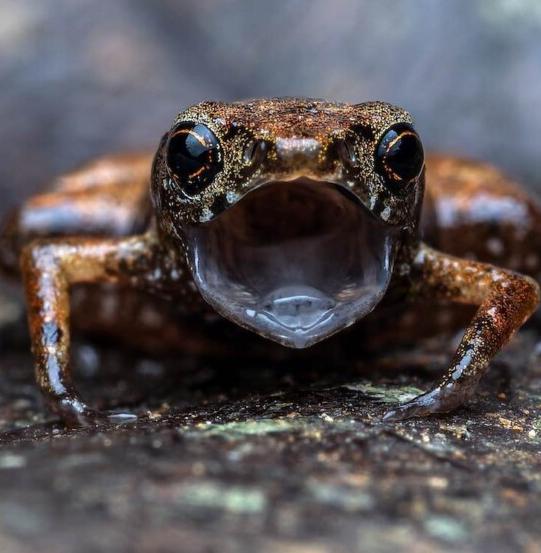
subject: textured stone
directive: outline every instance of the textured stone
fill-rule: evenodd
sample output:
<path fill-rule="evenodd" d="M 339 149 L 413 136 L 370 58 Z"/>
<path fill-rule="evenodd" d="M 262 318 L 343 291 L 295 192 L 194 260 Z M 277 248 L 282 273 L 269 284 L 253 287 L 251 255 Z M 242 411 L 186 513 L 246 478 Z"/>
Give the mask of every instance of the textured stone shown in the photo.
<path fill-rule="evenodd" d="M 33 380 L 29 353 L 5 351 L 1 357 L 0 408 L 0 530 L 2 553 L 41 551 L 45 553 L 79 552 L 249 552 L 455 551 L 461 549 L 484 551 L 540 550 L 541 486 L 541 368 L 535 331 L 520 333 L 510 348 L 499 356 L 475 400 L 452 415 L 383 426 L 379 418 L 394 402 L 407 400 L 427 386 L 451 353 L 452 339 L 429 341 L 410 351 L 390 351 L 376 359 L 362 359 L 352 366 L 321 364 L 220 363 L 190 359 L 146 359 L 113 349 L 79 343 L 74 353 L 75 365 L 84 394 L 98 406 L 147 404 L 149 418 L 134 425 L 68 430 L 43 411 Z"/>

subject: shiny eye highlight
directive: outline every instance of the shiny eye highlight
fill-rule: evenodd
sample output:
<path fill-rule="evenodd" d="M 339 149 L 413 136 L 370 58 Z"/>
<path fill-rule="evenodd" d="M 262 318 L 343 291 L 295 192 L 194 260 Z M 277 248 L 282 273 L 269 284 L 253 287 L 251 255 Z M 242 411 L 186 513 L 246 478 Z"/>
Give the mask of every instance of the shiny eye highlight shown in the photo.
<path fill-rule="evenodd" d="M 394 188 L 401 184 L 406 184 L 414 179 L 418 177 L 424 165 L 424 154 L 422 144 L 418 135 L 411 125 L 403 123 L 393 126 L 385 132 L 376 149 L 375 158 L 377 172 L 385 177 L 387 183 Z"/>
<path fill-rule="evenodd" d="M 166 162 L 170 175 L 182 188 L 186 194 L 193 195 L 200 192 L 212 183 L 215 177 L 223 167 L 223 156 L 220 144 L 215 134 L 205 125 L 192 122 L 181 122 L 171 131 L 166 148 Z"/>

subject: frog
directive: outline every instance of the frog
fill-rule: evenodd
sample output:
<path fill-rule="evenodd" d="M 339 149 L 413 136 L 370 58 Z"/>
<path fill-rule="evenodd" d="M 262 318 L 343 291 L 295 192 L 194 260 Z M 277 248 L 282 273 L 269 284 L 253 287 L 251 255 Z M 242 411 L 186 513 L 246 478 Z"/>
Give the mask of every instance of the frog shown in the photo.
<path fill-rule="evenodd" d="M 349 103 L 307 98 L 275 98 L 230 102 L 204 100 L 179 112 L 153 152 L 107 154 L 55 179 L 46 191 L 30 198 L 5 217 L 0 236 L 0 264 L 4 273 L 23 281 L 37 385 L 51 411 L 72 426 L 137 420 L 138 414 L 122 410 L 98 410 L 86 403 L 74 384 L 70 361 L 70 327 L 100 327 L 115 336 L 156 347 L 169 342 L 179 351 L 221 351 L 217 344 L 228 340 L 219 325 L 239 326 L 241 339 L 232 349 L 239 354 L 252 338 L 275 343 L 280 350 L 307 349 L 346 331 L 355 343 L 363 341 L 362 324 L 380 311 L 391 335 L 395 322 L 393 308 L 426 304 L 430 314 L 437 303 L 467 305 L 474 309 L 447 370 L 422 394 L 385 412 L 385 423 L 453 411 L 472 398 L 492 359 L 534 312 L 539 302 L 541 211 L 536 202 L 517 183 L 487 163 L 444 154 L 426 154 L 410 112 L 384 101 Z"/>

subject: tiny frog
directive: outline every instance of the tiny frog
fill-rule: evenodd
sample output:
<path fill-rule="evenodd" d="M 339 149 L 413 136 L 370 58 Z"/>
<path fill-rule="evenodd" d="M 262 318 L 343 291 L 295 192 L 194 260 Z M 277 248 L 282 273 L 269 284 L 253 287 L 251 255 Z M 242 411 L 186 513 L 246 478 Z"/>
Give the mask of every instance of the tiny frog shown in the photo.
<path fill-rule="evenodd" d="M 310 99 L 282 98 L 229 103 L 205 101 L 180 112 L 159 143 L 156 154 L 108 155 L 56 180 L 48 193 L 33 197 L 6 219 L 1 236 L 0 257 L 4 270 L 23 278 L 37 382 L 50 408 L 71 425 L 136 418 L 134 414 L 98 411 L 85 404 L 75 387 L 69 366 L 70 322 L 84 329 L 99 327 L 117 338 L 156 346 L 175 343 L 179 350 L 209 352 L 230 334 L 218 329 L 228 321 L 288 348 L 307 348 L 355 324 L 348 332 L 360 343 L 366 333 L 358 322 L 374 310 L 386 318 L 387 329 L 393 328 L 392 307 L 414 302 L 467 304 L 477 308 L 444 375 L 426 392 L 386 413 L 385 421 L 451 411 L 470 398 L 493 357 L 538 307 L 539 285 L 519 270 L 537 278 L 540 270 L 541 210 L 518 186 L 490 166 L 449 156 L 426 156 L 409 112 L 384 102 L 349 104 Z M 251 334 L 242 331 L 242 339 L 247 345 Z"/>

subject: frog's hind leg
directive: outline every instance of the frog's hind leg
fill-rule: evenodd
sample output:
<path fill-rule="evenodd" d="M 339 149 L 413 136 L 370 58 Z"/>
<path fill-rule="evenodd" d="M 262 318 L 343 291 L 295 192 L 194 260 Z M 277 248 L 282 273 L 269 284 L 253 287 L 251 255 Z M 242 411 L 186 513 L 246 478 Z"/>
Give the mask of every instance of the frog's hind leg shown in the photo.
<path fill-rule="evenodd" d="M 411 417 L 451 411 L 472 396 L 480 379 L 485 372 L 491 359 L 530 316 L 539 303 L 539 287 L 531 278 L 486 264 L 453 257 L 421 245 L 415 261 L 415 286 L 417 294 L 431 301 L 438 300 L 479 306 L 476 314 L 468 326 L 447 372 L 431 390 L 385 414 L 384 420 L 398 420 Z"/>
<path fill-rule="evenodd" d="M 37 238 L 68 236 L 122 236 L 142 232 L 147 222 L 150 211 L 148 192 L 152 156 L 148 154 L 124 154 L 103 157 L 93 161 L 72 172 L 60 177 L 51 183 L 47 192 L 30 198 L 19 208 L 7 216 L 0 232 L 0 266 L 6 273 L 19 273 L 19 253 L 25 245 Z"/>
<path fill-rule="evenodd" d="M 441 155 L 432 155 L 427 157 L 426 192 L 425 208 L 423 214 L 423 240 L 431 246 L 455 256 L 490 263 L 524 273 L 541 281 L 541 205 L 519 185 L 498 169 L 482 162 Z"/>

